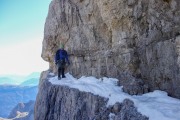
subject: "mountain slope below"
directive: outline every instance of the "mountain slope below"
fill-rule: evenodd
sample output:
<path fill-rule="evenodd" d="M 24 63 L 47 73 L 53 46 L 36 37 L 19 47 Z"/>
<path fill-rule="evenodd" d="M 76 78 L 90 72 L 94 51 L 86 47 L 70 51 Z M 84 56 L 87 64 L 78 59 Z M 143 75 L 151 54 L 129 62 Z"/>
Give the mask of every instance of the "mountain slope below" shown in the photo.
<path fill-rule="evenodd" d="M 169 97 L 166 92 L 156 90 L 156 91 L 139 96 L 134 95 L 132 96 L 127 94 L 122 91 L 122 86 L 117 86 L 117 79 L 109 78 L 96 79 L 95 77 L 82 77 L 78 80 L 69 74 L 66 74 L 66 79 L 58 80 L 51 72 L 48 78 L 43 80 L 43 83 L 41 84 L 36 103 L 36 111 L 35 120 L 38 120 L 40 115 L 38 111 L 45 112 L 42 116 L 44 115 L 44 120 L 49 120 L 54 118 L 53 114 L 58 114 L 55 119 L 63 118 L 65 113 L 61 111 L 63 108 L 66 109 L 67 114 L 71 114 L 76 115 L 75 109 L 73 105 L 80 99 L 86 100 L 84 107 L 85 112 L 88 112 L 88 108 L 87 107 L 92 105 L 85 106 L 88 104 L 97 105 L 95 101 L 89 101 L 89 97 L 80 98 L 78 97 L 81 93 L 92 93 L 93 95 L 102 97 L 106 99 L 108 98 L 107 102 L 102 102 L 108 109 L 107 111 L 112 108 L 109 106 L 114 106 L 118 103 L 124 103 L 124 100 L 128 99 L 131 100 L 134 105 L 137 109 L 137 111 L 146 116 L 151 120 L 157 120 L 161 119 L 166 120 L 179 120 L 180 118 L 179 113 L 180 115 L 180 100 L 173 98 Z M 117 117 L 118 114 L 122 114 L 123 109 L 119 107 L 120 111 L 114 113 L 110 110 L 108 115 L 112 117 L 115 120 L 124 120 Z M 76 91 L 77 88 L 80 92 L 77 96 L 73 95 L 72 91 Z M 134 118 L 127 118 L 129 119 L 123 118 L 127 120 L 131 120 Z M 140 117 L 135 120 L 140 120 L 140 118 L 145 119 L 145 118 Z M 126 117 L 132 115 L 128 115 L 133 111 L 128 111 L 130 112 Z M 106 117 L 106 119 L 103 118 L 102 120 L 111 119 Z M 65 97 L 67 101 L 64 101 L 63 96 Z M 82 109 L 80 104 L 80 106 L 75 106 Z M 105 117 L 107 113 L 105 111 L 104 115 Z M 46 100 L 50 100 L 48 104 Z M 51 118 L 47 118 L 48 115 Z M 66 107 L 68 106 L 73 108 Z M 66 94 L 70 94 L 69 96 Z M 90 103 L 86 103 L 87 101 Z M 56 108 L 59 106 L 60 108 Z"/>
<path fill-rule="evenodd" d="M 10 113 L 10 112 L 18 103 L 23 102 L 29 102 L 29 100 L 35 100 L 36 98 L 36 97 L 38 90 L 37 86 L 31 86 L 33 87 L 27 86 L 16 86 L 4 85 L 0 85 L 0 117 L 7 118 Z"/>

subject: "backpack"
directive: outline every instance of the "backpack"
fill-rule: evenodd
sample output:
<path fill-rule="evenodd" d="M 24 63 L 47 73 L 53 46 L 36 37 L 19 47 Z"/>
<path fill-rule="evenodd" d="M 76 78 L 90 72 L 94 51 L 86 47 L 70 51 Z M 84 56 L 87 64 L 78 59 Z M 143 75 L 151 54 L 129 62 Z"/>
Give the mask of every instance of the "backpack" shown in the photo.
<path fill-rule="evenodd" d="M 67 56 L 67 52 L 65 50 L 61 50 L 61 49 L 57 51 L 56 56 L 57 64 L 58 68 L 64 68 L 66 63 L 65 60 Z"/>
<path fill-rule="evenodd" d="M 67 56 L 67 52 L 64 50 L 60 50 L 59 53 L 59 59 L 61 60 L 65 60 L 65 59 Z"/>

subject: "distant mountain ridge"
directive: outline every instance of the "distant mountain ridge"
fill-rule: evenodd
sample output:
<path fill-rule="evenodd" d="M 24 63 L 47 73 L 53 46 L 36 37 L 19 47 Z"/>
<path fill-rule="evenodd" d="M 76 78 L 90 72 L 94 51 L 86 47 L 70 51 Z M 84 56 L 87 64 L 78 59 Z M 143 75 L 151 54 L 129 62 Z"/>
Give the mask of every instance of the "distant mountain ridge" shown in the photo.
<path fill-rule="evenodd" d="M 33 79 L 34 82 L 34 79 L 37 79 L 36 85 L 37 84 L 40 76 L 40 73 L 38 72 L 34 72 L 29 75 L 27 76 L 10 75 L 0 75 L 0 85 L 20 85 L 25 83 L 23 82 L 30 81 L 28 80 Z"/>
<path fill-rule="evenodd" d="M 39 82 L 40 81 L 36 79 L 38 78 L 32 78 L 30 79 L 29 79 L 21 83 L 20 86 L 37 86 Z"/>
<path fill-rule="evenodd" d="M 34 107 L 35 101 L 30 100 L 28 103 L 18 103 L 13 109 L 8 117 L 9 119 L 13 118 L 17 119 L 14 120 L 33 120 L 34 116 Z M 18 111 L 20 113 L 28 112 L 27 113 L 27 115 L 21 118 L 17 118 L 15 117 L 17 116 Z"/>
<path fill-rule="evenodd" d="M 41 73 L 35 72 L 27 76 L 18 76 L 14 75 L 4 76 L 0 76 L 0 117 L 7 118 L 10 112 L 17 104 L 22 102 L 23 103 L 29 102 L 31 100 L 35 100 L 38 90 L 37 86 L 38 86 L 40 74 Z"/>
<path fill-rule="evenodd" d="M 4 86 L 0 85 L 0 117 L 6 118 L 14 107 L 19 103 L 21 102 L 25 103 L 30 101 L 31 100 L 35 100 L 36 98 L 37 93 L 38 91 L 38 87 L 36 86 L 7 86 L 9 85 Z"/>

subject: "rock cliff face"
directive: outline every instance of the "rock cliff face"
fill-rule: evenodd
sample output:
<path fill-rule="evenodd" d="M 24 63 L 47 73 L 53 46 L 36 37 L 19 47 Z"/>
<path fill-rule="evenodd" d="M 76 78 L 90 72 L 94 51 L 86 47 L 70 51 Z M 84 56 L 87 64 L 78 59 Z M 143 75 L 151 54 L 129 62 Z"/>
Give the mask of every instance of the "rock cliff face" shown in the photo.
<path fill-rule="evenodd" d="M 71 66 L 69 68 L 69 72 L 75 76 L 87 75 L 91 75 L 99 77 L 104 76 L 120 78 L 122 73 L 127 72 L 136 78 L 142 79 L 145 84 L 147 84 L 150 90 L 158 89 L 167 91 L 171 95 L 180 98 L 180 35 L 180 0 L 53 0 L 50 5 L 48 14 L 45 25 L 43 45 L 42 55 L 43 59 L 49 62 L 51 71 L 52 69 L 55 73 L 54 59 L 54 55 L 60 43 L 65 43 L 65 48 L 69 53 L 71 62 Z"/>
<path fill-rule="evenodd" d="M 47 70 L 47 72 L 44 72 L 41 78 L 41 83 L 39 87 L 39 92 L 36 99 L 34 116 L 35 116 L 34 120 L 147 120 L 149 119 L 136 111 L 138 110 L 134 107 L 134 103 L 128 99 L 125 99 L 123 103 L 116 103 L 115 105 L 111 106 L 107 106 L 108 99 L 106 98 L 101 97 L 97 95 L 93 95 L 92 93 L 80 91 L 78 89 L 70 88 L 66 86 L 56 85 L 51 84 L 48 80 L 51 76 L 49 75 Z"/>

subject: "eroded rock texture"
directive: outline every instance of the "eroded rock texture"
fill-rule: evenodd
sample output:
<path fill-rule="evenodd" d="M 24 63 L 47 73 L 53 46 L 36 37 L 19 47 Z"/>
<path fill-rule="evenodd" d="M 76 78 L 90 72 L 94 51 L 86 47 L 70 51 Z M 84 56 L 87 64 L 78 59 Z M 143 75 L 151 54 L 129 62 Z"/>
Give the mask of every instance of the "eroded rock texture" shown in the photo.
<path fill-rule="evenodd" d="M 39 91 L 37 97 L 35 105 L 34 120 L 148 120 L 148 118 L 137 111 L 137 108 L 134 107 L 134 103 L 131 100 L 127 99 L 124 100 L 123 103 L 117 103 L 114 105 L 107 107 L 108 98 L 100 97 L 102 96 L 95 95 L 89 92 L 84 92 L 77 89 L 72 88 L 65 86 L 57 85 L 53 85 L 47 80 L 51 77 L 48 73 L 48 71 L 45 72 L 41 74 L 44 74 L 45 78 L 41 77 L 41 83 L 39 87 Z M 113 116 L 109 117 L 110 113 L 113 113 Z"/>
<path fill-rule="evenodd" d="M 178 36 L 180 33 L 180 0 L 53 0 L 50 5 L 48 14 L 45 25 L 43 45 L 42 58 L 50 63 L 50 68 L 55 72 L 54 59 L 54 55 L 60 43 L 65 43 L 65 47 L 70 55 L 71 61 L 71 65 L 68 69 L 69 72 L 76 76 L 91 75 L 99 77 L 104 76 L 119 78 L 123 72 L 128 72 L 137 79 L 142 79 L 145 84 L 147 84 L 150 90 L 158 89 L 167 91 L 171 95 L 180 98 L 180 74 L 179 70 L 180 64 L 180 36 Z"/>

